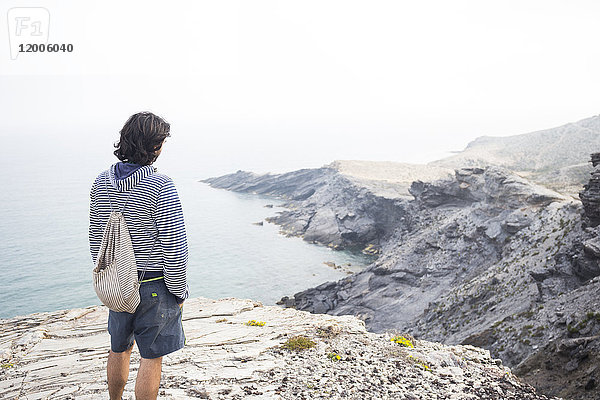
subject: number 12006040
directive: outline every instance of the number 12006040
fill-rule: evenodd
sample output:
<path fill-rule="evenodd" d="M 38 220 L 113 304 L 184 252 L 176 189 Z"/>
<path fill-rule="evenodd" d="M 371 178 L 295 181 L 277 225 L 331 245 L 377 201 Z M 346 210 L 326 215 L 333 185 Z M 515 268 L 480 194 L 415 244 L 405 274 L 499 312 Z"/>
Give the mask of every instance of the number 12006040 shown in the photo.
<path fill-rule="evenodd" d="M 19 44 L 19 52 L 73 52 L 73 45 L 71 44 Z"/>

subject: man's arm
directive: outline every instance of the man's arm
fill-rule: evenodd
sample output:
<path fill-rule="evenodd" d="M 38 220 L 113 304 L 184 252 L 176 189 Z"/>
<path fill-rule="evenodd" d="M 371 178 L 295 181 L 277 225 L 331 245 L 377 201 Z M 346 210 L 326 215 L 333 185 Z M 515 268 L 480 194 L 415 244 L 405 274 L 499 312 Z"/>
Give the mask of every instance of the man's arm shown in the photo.
<path fill-rule="evenodd" d="M 90 193 L 89 227 L 89 239 L 90 251 L 93 262 L 95 265 L 98 254 L 102 238 L 103 233 L 101 229 L 101 223 L 99 220 L 95 196 L 96 188 L 96 180 L 92 186 Z"/>
<path fill-rule="evenodd" d="M 158 230 L 158 240 L 161 244 L 163 257 L 163 266 L 165 283 L 169 291 L 179 299 L 177 301 L 180 305 L 188 297 L 187 272 L 188 253 L 187 242 L 183 213 L 181 204 L 173 181 L 170 179 L 165 182 L 160 191 L 157 202 L 156 217 L 156 226 Z"/>

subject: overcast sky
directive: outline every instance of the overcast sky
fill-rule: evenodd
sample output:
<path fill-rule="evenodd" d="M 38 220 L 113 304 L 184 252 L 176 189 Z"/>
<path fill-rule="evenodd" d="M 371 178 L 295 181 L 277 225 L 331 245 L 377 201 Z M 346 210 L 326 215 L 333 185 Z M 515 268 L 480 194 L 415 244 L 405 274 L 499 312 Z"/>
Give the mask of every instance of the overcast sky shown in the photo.
<path fill-rule="evenodd" d="M 173 136 L 163 153 L 167 160 L 193 160 L 199 169 L 222 174 L 237 169 L 278 172 L 305 167 L 317 167 L 336 159 L 360 159 L 427 162 L 464 147 L 468 142 L 481 135 L 505 136 L 554 127 L 598 114 L 600 102 L 600 1 L 365 1 L 181 1 L 177 2 L 125 1 L 4 1 L 1 5 L 0 80 L 0 134 L 5 141 L 2 152 L 16 151 L 17 137 L 53 139 L 89 147 L 91 153 L 108 154 L 122 124 L 134 111 L 151 110 L 171 122 Z M 73 53 L 21 54 L 11 61 L 6 13 L 11 7 L 45 7 L 50 13 L 49 43 L 73 43 Z"/>

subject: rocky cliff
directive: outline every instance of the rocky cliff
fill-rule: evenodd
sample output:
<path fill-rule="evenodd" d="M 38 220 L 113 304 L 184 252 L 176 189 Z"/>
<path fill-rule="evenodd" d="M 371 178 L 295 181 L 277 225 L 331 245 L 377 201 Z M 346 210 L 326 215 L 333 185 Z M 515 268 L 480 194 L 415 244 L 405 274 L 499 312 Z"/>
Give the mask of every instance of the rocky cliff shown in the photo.
<path fill-rule="evenodd" d="M 330 165 L 322 168 L 265 176 L 252 175 L 251 181 L 245 180 L 243 172 L 207 180 L 212 186 L 280 196 L 288 199 L 287 210 L 272 218 L 285 232 L 338 248 L 360 246 L 380 254 L 378 259 L 363 271 L 334 282 L 328 282 L 282 299 L 282 304 L 311 312 L 338 315 L 352 314 L 363 320 L 370 331 L 381 333 L 394 329 L 410 332 L 416 337 L 450 344 L 467 343 L 484 347 L 550 394 L 580 399 L 600 398 L 597 382 L 600 377 L 597 348 L 600 331 L 600 267 L 600 229 L 585 222 L 583 205 L 578 200 L 529 181 L 508 169 L 494 166 L 456 168 L 452 176 L 431 181 L 415 180 L 408 189 L 413 198 L 376 196 L 371 189 L 348 177 Z M 285 184 L 277 185 L 280 178 Z"/>
<path fill-rule="evenodd" d="M 500 137 L 482 136 L 468 144 L 464 150 L 446 158 L 428 163 L 427 166 L 434 167 L 458 168 L 468 166 L 477 166 L 494 165 L 509 169 L 534 182 L 545 185 L 554 190 L 572 195 L 576 197 L 582 185 L 588 181 L 591 170 L 590 165 L 586 161 L 590 151 L 600 148 L 600 117 L 599 115 L 553 128 L 522 134 Z"/>
<path fill-rule="evenodd" d="M 337 317 L 269 306 L 249 300 L 231 298 L 216 300 L 198 298 L 185 301 L 183 322 L 186 333 L 186 348 L 164 357 L 162 382 L 159 397 L 163 399 L 323 399 L 327 398 L 368 399 L 374 398 L 407 400 L 426 399 L 547 399 L 515 376 L 486 350 L 470 346 L 446 346 L 392 333 L 378 334 L 367 332 L 363 322 L 352 316 Z M 41 313 L 1 320 L 0 331 L 0 399 L 108 399 L 105 372 L 110 340 L 106 330 L 107 310 L 103 305 L 49 313 Z M 133 399 L 135 372 L 139 365 L 139 355 L 135 350 L 132 355 L 132 371 L 123 398 Z"/>
<path fill-rule="evenodd" d="M 219 177 L 202 180 L 213 187 L 242 192 L 269 195 L 288 200 L 284 205 L 285 209 L 267 220 L 281 226 L 283 234 L 301 236 L 307 241 L 324 244 L 337 249 L 348 248 L 364 248 L 368 246 L 376 252 L 380 245 L 387 240 L 401 221 L 407 218 L 404 211 L 406 202 L 398 199 L 390 199 L 375 195 L 368 188 L 354 184 L 348 177 L 339 173 L 334 167 L 327 166 L 317 169 L 304 169 L 282 174 L 268 174 L 260 175 L 250 172 L 240 171 Z"/>
<path fill-rule="evenodd" d="M 593 153 L 591 156 L 591 162 L 594 168 L 594 169 L 591 173 L 591 178 L 588 183 L 584 185 L 584 190 L 579 193 L 579 196 L 585 210 L 585 216 L 589 225 L 596 226 L 600 224 L 600 168 L 596 168 L 600 165 L 600 153 Z"/>

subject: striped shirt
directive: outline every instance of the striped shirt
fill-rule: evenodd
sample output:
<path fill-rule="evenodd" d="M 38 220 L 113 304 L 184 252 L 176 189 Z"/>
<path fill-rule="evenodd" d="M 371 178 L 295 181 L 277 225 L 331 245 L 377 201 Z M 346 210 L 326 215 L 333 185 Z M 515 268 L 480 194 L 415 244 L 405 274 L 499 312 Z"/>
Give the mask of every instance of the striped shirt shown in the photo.
<path fill-rule="evenodd" d="M 168 176 L 156 172 L 156 168 L 150 165 L 142 166 L 123 179 L 117 179 L 115 175 L 116 163 L 97 176 L 92 186 L 90 194 L 89 238 L 90 250 L 93 262 L 96 262 L 102 238 L 111 210 L 122 210 L 131 238 L 139 274 L 147 263 L 145 278 L 149 277 L 164 276 L 166 286 L 170 292 L 182 300 L 188 298 L 187 272 L 188 250 L 182 207 L 173 181 Z"/>

